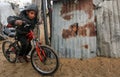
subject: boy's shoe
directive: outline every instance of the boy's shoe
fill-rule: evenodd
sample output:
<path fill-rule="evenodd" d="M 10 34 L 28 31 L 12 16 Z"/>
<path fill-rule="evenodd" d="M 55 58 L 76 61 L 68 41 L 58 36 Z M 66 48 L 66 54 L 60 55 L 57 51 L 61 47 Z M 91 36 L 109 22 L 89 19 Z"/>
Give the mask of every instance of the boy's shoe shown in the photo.
<path fill-rule="evenodd" d="M 30 58 L 26 56 L 23 56 L 23 58 L 26 62 L 30 62 Z"/>
<path fill-rule="evenodd" d="M 23 63 L 24 61 L 23 56 L 18 56 L 18 62 Z"/>

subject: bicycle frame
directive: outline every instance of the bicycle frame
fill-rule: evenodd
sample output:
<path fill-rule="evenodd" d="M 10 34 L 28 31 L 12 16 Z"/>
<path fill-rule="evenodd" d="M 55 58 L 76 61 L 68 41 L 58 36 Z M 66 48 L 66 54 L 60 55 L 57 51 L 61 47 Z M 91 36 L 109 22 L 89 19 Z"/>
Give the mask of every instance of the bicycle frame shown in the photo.
<path fill-rule="evenodd" d="M 8 47 L 11 48 L 9 47 L 14 46 L 16 48 L 17 52 L 14 52 L 18 55 L 17 53 L 19 53 L 21 47 L 20 46 L 18 42 L 20 41 L 16 40 Z M 14 48 L 11 49 L 14 50 Z M 17 46 L 16 47 L 16 45 L 17 45 Z"/>
<path fill-rule="evenodd" d="M 30 31 L 33 38 L 32 39 L 34 47 L 34 48 L 36 51 L 38 55 L 41 62 L 44 62 L 44 60 L 46 57 L 46 55 L 44 51 L 41 47 L 40 45 L 41 45 L 37 39 L 35 37 L 33 31 Z M 14 46 L 15 48 L 18 47 L 17 50 L 21 48 L 18 42 L 20 41 L 16 40 L 16 36 L 15 39 L 15 41 L 8 47 Z M 30 41 L 29 39 L 28 41 Z M 16 51 L 16 53 L 17 53 L 17 52 Z"/>
<path fill-rule="evenodd" d="M 34 46 L 35 49 L 38 55 L 41 62 L 45 61 L 44 60 L 42 56 L 44 56 L 45 59 L 46 57 L 46 55 L 43 49 L 40 47 L 41 43 L 38 43 L 40 42 L 36 39 L 35 38 L 33 31 L 32 33 L 33 39 L 32 39 Z"/>

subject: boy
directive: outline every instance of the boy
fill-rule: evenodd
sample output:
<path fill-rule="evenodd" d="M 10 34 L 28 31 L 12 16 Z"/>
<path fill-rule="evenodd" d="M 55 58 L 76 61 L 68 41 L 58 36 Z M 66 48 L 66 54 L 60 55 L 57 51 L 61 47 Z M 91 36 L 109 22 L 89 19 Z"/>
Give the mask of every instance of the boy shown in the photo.
<path fill-rule="evenodd" d="M 17 26 L 16 31 L 17 40 L 19 40 L 21 44 L 21 48 L 22 46 L 19 56 L 22 57 L 27 61 L 28 61 L 28 60 L 27 56 L 32 47 L 30 41 L 28 41 L 29 37 L 29 35 L 28 35 L 31 29 L 32 31 L 35 27 L 35 23 L 36 25 L 38 21 L 37 17 L 38 13 L 38 9 L 36 5 L 35 4 L 31 4 L 31 5 L 26 8 L 26 9 L 22 11 L 18 17 L 16 16 L 9 16 L 7 20 L 9 24 L 13 25 L 13 27 Z M 25 23 L 29 24 L 29 26 L 26 26 Z"/>

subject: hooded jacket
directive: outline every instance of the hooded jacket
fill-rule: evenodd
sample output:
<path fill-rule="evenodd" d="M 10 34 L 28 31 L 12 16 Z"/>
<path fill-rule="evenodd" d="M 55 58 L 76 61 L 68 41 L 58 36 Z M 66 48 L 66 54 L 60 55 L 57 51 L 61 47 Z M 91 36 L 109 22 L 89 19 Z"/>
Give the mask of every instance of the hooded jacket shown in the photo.
<path fill-rule="evenodd" d="M 26 35 L 29 31 L 34 29 L 35 28 L 35 24 L 37 24 L 38 20 L 37 16 L 38 14 L 38 9 L 36 5 L 34 4 L 32 4 L 25 9 L 26 10 L 21 11 L 20 15 L 18 16 L 9 16 L 7 20 L 9 24 L 13 25 L 13 27 L 17 26 L 16 30 L 16 34 L 19 36 L 20 35 Z M 31 10 L 36 12 L 36 17 L 33 19 L 32 20 L 28 18 L 27 13 L 26 15 L 26 11 L 30 11 Z M 27 25 L 23 23 L 21 26 L 19 26 L 15 25 L 15 21 L 18 20 L 26 21 L 24 22 L 30 25 L 29 26 L 25 26 Z"/>

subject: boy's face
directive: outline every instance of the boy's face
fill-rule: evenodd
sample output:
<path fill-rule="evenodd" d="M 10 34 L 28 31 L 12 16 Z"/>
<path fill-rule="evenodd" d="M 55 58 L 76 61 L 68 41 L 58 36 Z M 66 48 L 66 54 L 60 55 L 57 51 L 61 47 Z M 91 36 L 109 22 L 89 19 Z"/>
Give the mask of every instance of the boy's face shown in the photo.
<path fill-rule="evenodd" d="M 34 19 L 36 16 L 36 12 L 34 11 L 27 11 L 27 16 L 28 14 L 29 19 Z"/>

